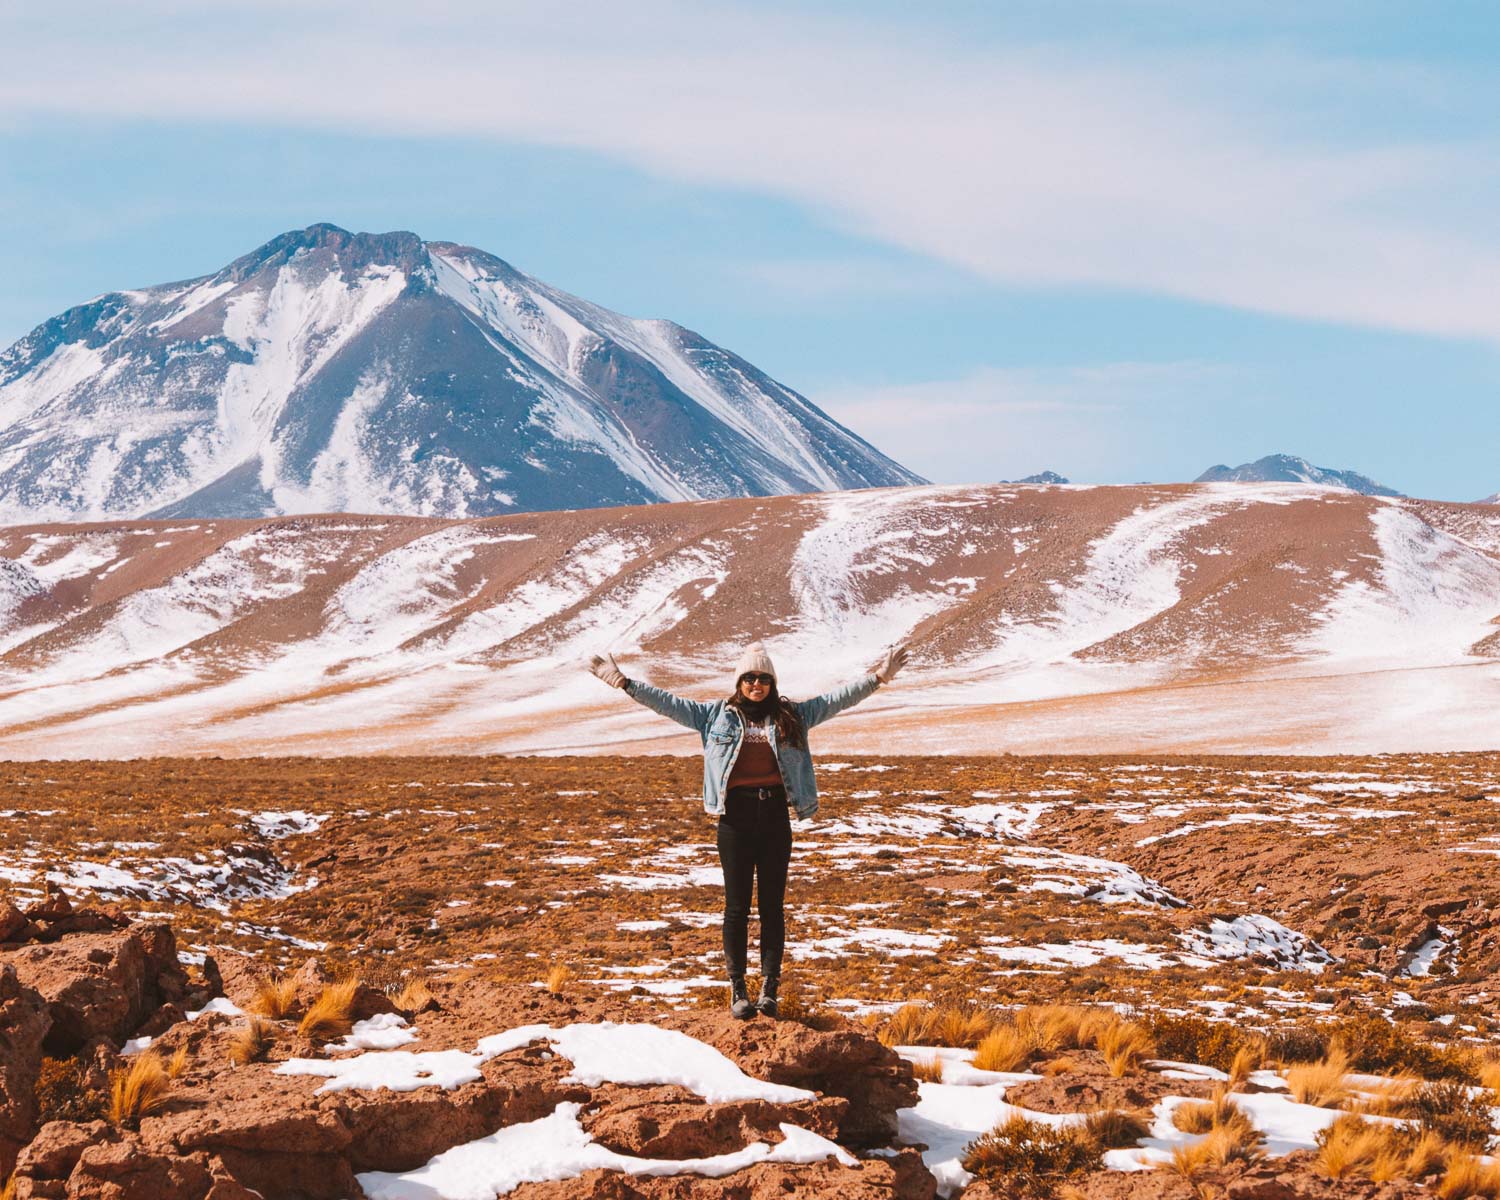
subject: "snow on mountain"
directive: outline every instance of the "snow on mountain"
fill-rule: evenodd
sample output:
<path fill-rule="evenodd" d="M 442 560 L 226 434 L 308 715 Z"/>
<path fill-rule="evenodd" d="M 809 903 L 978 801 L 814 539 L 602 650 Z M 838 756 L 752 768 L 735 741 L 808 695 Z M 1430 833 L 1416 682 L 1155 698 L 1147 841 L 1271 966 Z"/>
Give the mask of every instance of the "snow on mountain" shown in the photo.
<path fill-rule="evenodd" d="M 1483 499 L 1478 503 L 1483 503 L 1500 504 L 1500 491 Z"/>
<path fill-rule="evenodd" d="M 614 649 L 627 673 L 706 699 L 724 694 L 738 647 L 765 638 L 790 696 L 810 695 L 860 675 L 887 644 L 911 638 L 914 662 L 895 684 L 815 735 L 823 751 L 1357 752 L 1494 748 L 1500 691 L 1500 508 L 1366 497 L 1304 484 L 1115 487 L 917 487 L 458 520 L 348 515 L 0 528 L 0 753 L 19 758 L 179 753 L 568 752 L 696 749 L 696 740 L 604 688 L 581 665 L 591 651 Z"/>
<path fill-rule="evenodd" d="M 1069 484 L 1070 480 L 1051 470 L 1044 471 L 1014 480 L 1001 481 L 1010 483 L 1029 484 L 1056 485 Z"/>
<path fill-rule="evenodd" d="M 1356 472 L 1315 466 L 1300 457 L 1283 454 L 1274 454 L 1233 468 L 1220 464 L 1208 469 L 1194 482 L 1298 482 L 1345 489 L 1365 495 L 1393 497 L 1403 495 Z"/>
<path fill-rule="evenodd" d="M 53 318 L 0 355 L 0 519 L 11 521 L 101 520 L 152 516 L 233 517 L 332 511 L 466 517 L 512 512 L 912 484 L 922 481 L 747 362 L 670 321 L 630 319 L 560 291 L 473 247 L 422 241 L 413 233 L 352 234 L 325 223 L 282 235 L 212 275 L 180 283 L 105 295 Z"/>

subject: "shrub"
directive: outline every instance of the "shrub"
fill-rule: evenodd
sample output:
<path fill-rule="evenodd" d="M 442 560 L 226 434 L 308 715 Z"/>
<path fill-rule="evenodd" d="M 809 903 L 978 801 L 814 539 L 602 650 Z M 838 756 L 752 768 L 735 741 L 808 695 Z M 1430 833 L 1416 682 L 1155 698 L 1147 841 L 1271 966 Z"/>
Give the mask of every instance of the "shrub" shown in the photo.
<path fill-rule="evenodd" d="M 1089 1113 L 1083 1127 L 1104 1149 L 1126 1148 L 1134 1146 L 1150 1134 L 1151 1124 L 1140 1114 L 1131 1110 L 1109 1109 Z"/>
<path fill-rule="evenodd" d="M 1471 1053 L 1459 1047 L 1436 1045 L 1378 1016 L 1372 1015 L 1345 1019 L 1329 1028 L 1330 1046 L 1336 1041 L 1345 1048 L 1351 1069 L 1363 1072 L 1380 1073 L 1409 1072 L 1425 1079 L 1455 1079 L 1470 1083 L 1479 1083 L 1475 1060 Z"/>
<path fill-rule="evenodd" d="M 236 1031 L 229 1050 L 230 1061 L 239 1067 L 262 1059 L 274 1043 L 275 1026 L 260 1017 L 252 1017 L 247 1025 Z"/>
<path fill-rule="evenodd" d="M 249 1011 L 273 1020 L 283 1020 L 292 1015 L 296 1001 L 296 987 L 292 980 L 282 977 L 272 977 L 264 980 L 258 985 L 254 996 L 248 1005 Z"/>
<path fill-rule="evenodd" d="M 324 1040 L 347 1035 L 352 1027 L 352 1007 L 360 983 L 354 978 L 326 985 L 310 1006 L 298 1026 L 298 1033 L 312 1040 Z"/>
<path fill-rule="evenodd" d="M 1011 1024 L 998 1026 L 978 1044 L 973 1062 L 974 1067 L 982 1070 L 1008 1072 L 1022 1071 L 1026 1068 L 1036 1050 L 1035 1042 L 1030 1034 Z"/>
<path fill-rule="evenodd" d="M 1237 1056 L 1248 1049 L 1258 1058 L 1264 1047 L 1264 1038 L 1248 1033 L 1231 1023 L 1211 1021 L 1198 1016 L 1170 1016 L 1156 1015 L 1147 1022 L 1147 1029 L 1155 1045 L 1157 1056 L 1169 1060 L 1203 1064 L 1229 1072 Z"/>
<path fill-rule="evenodd" d="M 1135 1023 L 1117 1020 L 1097 1033 L 1096 1043 L 1113 1077 L 1121 1077 L 1138 1068 L 1144 1059 L 1154 1054 L 1155 1049 L 1149 1035 L 1143 1027 Z"/>
<path fill-rule="evenodd" d="M 1475 1151 L 1487 1149 L 1493 1137 L 1491 1094 L 1483 1091 L 1473 1094 L 1468 1086 L 1455 1081 L 1429 1081 L 1409 1090 L 1406 1095 L 1392 1105 L 1390 1115 L 1414 1120 L 1421 1131 L 1431 1133 L 1451 1144 Z"/>
<path fill-rule="evenodd" d="M 127 1066 L 115 1069 L 110 1076 L 110 1099 L 107 1119 L 120 1128 L 136 1129 L 143 1117 L 159 1109 L 166 1103 L 171 1088 L 171 1080 L 160 1056 L 153 1051 L 148 1050 L 136 1056 Z"/>
<path fill-rule="evenodd" d="M 1289 1069 L 1286 1076 L 1289 1092 L 1298 1103 L 1328 1108 L 1337 1107 L 1349 1094 L 1348 1082 L 1349 1058 L 1340 1045 L 1329 1050 L 1327 1056 L 1318 1062 L 1302 1064 Z"/>
<path fill-rule="evenodd" d="M 34 1090 L 39 1125 L 55 1120 L 70 1121 L 82 1123 L 103 1118 L 106 1109 L 105 1098 L 101 1093 L 88 1087 L 85 1076 L 85 1067 L 80 1058 L 74 1057 L 62 1059 L 43 1058 Z"/>
<path fill-rule="evenodd" d="M 996 1184 L 1004 1195 L 1044 1200 L 1055 1195 L 1057 1188 L 1069 1179 L 1102 1168 L 1102 1147 L 1087 1130 L 1079 1126 L 1054 1127 L 1015 1115 L 970 1144 L 963 1157 L 961 1166 L 975 1176 Z"/>

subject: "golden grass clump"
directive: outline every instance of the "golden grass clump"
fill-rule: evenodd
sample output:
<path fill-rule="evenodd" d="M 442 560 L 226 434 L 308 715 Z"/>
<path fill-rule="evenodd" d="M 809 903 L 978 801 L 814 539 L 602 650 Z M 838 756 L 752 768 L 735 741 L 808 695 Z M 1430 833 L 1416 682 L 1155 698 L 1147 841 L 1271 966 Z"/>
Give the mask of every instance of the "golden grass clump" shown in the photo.
<path fill-rule="evenodd" d="M 1229 1090 L 1240 1090 L 1248 1083 L 1250 1075 L 1261 1067 L 1262 1061 L 1261 1046 L 1248 1044 L 1240 1047 L 1235 1053 L 1227 1069 Z"/>
<path fill-rule="evenodd" d="M 1022 1071 L 1026 1068 L 1037 1048 L 1032 1034 L 1013 1024 L 1005 1024 L 996 1028 L 979 1043 L 973 1061 L 974 1067 L 981 1070 L 1008 1072 Z"/>
<path fill-rule="evenodd" d="M 1057 1128 L 1016 1115 L 969 1144 L 962 1159 L 963 1168 L 978 1177 L 997 1185 L 1005 1195 L 1040 1200 L 1055 1196 L 1068 1179 L 1099 1169 L 1102 1165 L 1102 1146 L 1086 1128 L 1076 1125 Z"/>
<path fill-rule="evenodd" d="M 230 1045 L 229 1054 L 230 1061 L 238 1067 L 261 1060 L 274 1044 L 275 1025 L 261 1017 L 252 1017 L 248 1024 L 237 1030 Z"/>
<path fill-rule="evenodd" d="M 555 995 L 562 993 L 568 983 L 574 979 L 574 972 L 566 964 L 558 963 L 551 966 L 544 981 L 547 992 Z"/>
<path fill-rule="evenodd" d="M 264 979 L 258 986 L 248 1006 L 249 1011 L 272 1020 L 284 1020 L 292 1015 L 296 1001 L 296 985 L 291 979 L 284 977 L 272 977 Z"/>
<path fill-rule="evenodd" d="M 942 1060 L 936 1055 L 926 1058 L 911 1060 L 911 1065 L 915 1078 L 920 1081 L 942 1083 L 943 1071 Z"/>
<path fill-rule="evenodd" d="M 166 1103 L 171 1087 L 171 1078 L 160 1056 L 153 1051 L 147 1050 L 135 1057 L 129 1065 L 112 1071 L 110 1077 L 111 1086 L 108 1119 L 118 1127 L 135 1129 L 143 1117 L 159 1109 Z"/>
<path fill-rule="evenodd" d="M 1094 1044 L 1097 1034 L 1114 1019 L 1110 1012 L 1081 1005 L 1049 1004 L 1026 1009 L 1017 1014 L 1016 1023 L 1032 1032 L 1038 1047 L 1049 1050 L 1063 1050 L 1084 1049 Z"/>
<path fill-rule="evenodd" d="M 963 1005 L 944 1005 L 935 1010 L 932 1033 L 940 1044 L 950 1047 L 974 1048 L 993 1030 L 995 1022 L 992 1015 L 987 1011 Z"/>
<path fill-rule="evenodd" d="M 351 978 L 326 985 L 310 1006 L 298 1026 L 298 1034 L 313 1040 L 325 1040 L 346 1035 L 351 1031 L 353 1003 L 360 985 L 357 979 Z"/>
<path fill-rule="evenodd" d="M 1500 1196 L 1500 1163 L 1483 1163 L 1474 1155 L 1454 1155 L 1436 1188 L 1437 1194 L 1442 1200 L 1466 1200 L 1477 1197 L 1487 1200 L 1497 1200 Z"/>
<path fill-rule="evenodd" d="M 1151 1123 L 1141 1114 L 1132 1110 L 1108 1109 L 1089 1113 L 1083 1127 L 1104 1149 L 1113 1149 L 1133 1147 L 1150 1134 Z"/>
<path fill-rule="evenodd" d="M 12 1174 L 0 1188 L 0 1200 L 15 1200 L 16 1192 L 16 1177 Z"/>
<path fill-rule="evenodd" d="M 1350 1095 L 1348 1080 L 1349 1058 L 1347 1051 L 1339 1044 L 1334 1044 L 1322 1060 L 1291 1067 L 1286 1075 L 1289 1092 L 1298 1103 L 1328 1108 L 1336 1107 Z"/>
<path fill-rule="evenodd" d="M 169 1080 L 176 1081 L 185 1071 L 188 1059 L 188 1046 L 185 1044 L 180 1046 L 167 1063 L 165 1067 Z"/>
<path fill-rule="evenodd" d="M 1230 1098 L 1228 1086 L 1221 1084 L 1209 1100 L 1181 1105 L 1172 1111 L 1173 1125 L 1185 1132 L 1205 1134 L 1201 1141 L 1174 1149 L 1173 1158 L 1163 1167 L 1189 1179 L 1205 1168 L 1222 1166 L 1231 1161 L 1253 1161 L 1260 1156 L 1263 1136 L 1243 1110 Z"/>
<path fill-rule="evenodd" d="M 1355 1114 L 1344 1114 L 1318 1135 L 1318 1168 L 1331 1179 L 1366 1178 L 1378 1183 L 1399 1179 L 1418 1180 L 1438 1173 L 1454 1154 L 1454 1148 L 1435 1133 L 1387 1123 L 1372 1123 Z"/>
<path fill-rule="evenodd" d="M 935 1011 L 932 1005 L 919 1002 L 911 1002 L 903 1005 L 887 1018 L 877 1033 L 878 1041 L 887 1046 L 928 1044 L 933 1040 L 934 1016 Z"/>
<path fill-rule="evenodd" d="M 426 980 L 419 976 L 406 982 L 395 995 L 392 1002 L 404 1014 L 411 1016 L 423 1011 L 435 1003 L 435 998 Z"/>
<path fill-rule="evenodd" d="M 1112 1076 L 1119 1078 L 1139 1068 L 1142 1062 L 1156 1052 L 1148 1031 L 1139 1024 L 1116 1019 L 1097 1033 L 1096 1045 L 1103 1056 Z"/>

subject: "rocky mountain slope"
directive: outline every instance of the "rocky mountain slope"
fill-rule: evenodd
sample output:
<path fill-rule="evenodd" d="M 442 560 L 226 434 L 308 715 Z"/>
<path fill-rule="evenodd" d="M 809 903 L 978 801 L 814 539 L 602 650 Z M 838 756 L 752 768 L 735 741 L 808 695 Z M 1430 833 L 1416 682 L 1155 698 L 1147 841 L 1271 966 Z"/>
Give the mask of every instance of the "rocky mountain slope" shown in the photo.
<path fill-rule="evenodd" d="M 767 638 L 788 695 L 808 696 L 860 674 L 886 644 L 911 638 L 914 662 L 899 682 L 818 732 L 825 749 L 903 748 L 926 753 L 1044 750 L 1366 751 L 1494 747 L 1500 680 L 1500 510 L 1490 506 L 1387 500 L 1298 484 L 1028 488 L 998 486 L 901 489 L 452 521 L 346 516 L 18 527 L 0 531 L 0 754 L 26 758 L 170 753 L 598 751 L 627 747 L 696 753 L 696 740 L 599 684 L 580 665 L 595 649 L 615 649 L 627 672 L 702 697 L 720 696 L 740 644 Z"/>
<path fill-rule="evenodd" d="M 481 250 L 400 233 L 352 234 L 327 224 L 284 234 L 211 275 L 174 284 L 106 294 L 44 323 L 0 356 L 0 520 L 60 521 L 171 515 L 238 517 L 329 511 L 468 517 L 519 511 L 818 491 L 914 483 L 920 480 L 751 364 L 670 321 L 631 319 L 555 289 Z"/>
<path fill-rule="evenodd" d="M 1344 489 L 1367 495 L 1396 497 L 1402 494 L 1356 472 L 1315 466 L 1300 457 L 1283 454 L 1274 454 L 1234 468 L 1221 464 L 1207 469 L 1195 482 L 1299 482 Z"/>

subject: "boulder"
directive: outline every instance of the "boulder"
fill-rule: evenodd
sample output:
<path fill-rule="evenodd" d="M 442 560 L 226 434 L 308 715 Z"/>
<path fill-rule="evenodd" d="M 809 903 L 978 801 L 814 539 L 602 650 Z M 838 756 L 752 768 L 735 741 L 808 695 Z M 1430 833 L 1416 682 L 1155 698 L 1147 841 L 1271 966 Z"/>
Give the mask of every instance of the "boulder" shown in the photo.
<path fill-rule="evenodd" d="M 29 918 L 9 900 L 0 899 L 0 943 L 22 940 L 30 924 Z"/>
<path fill-rule="evenodd" d="M 33 943 L 0 955 L 0 959 L 12 964 L 21 981 L 44 996 L 52 1024 L 45 1043 L 49 1054 L 72 1054 L 94 1037 L 105 1036 L 119 1043 L 132 1036 L 145 1019 L 165 1002 L 182 1000 L 188 992 L 186 975 L 177 961 L 174 933 L 166 924 L 147 924 L 116 931 L 74 934 L 54 943 Z"/>
<path fill-rule="evenodd" d="M 680 1159 L 709 1156 L 736 1151 L 755 1141 L 778 1141 L 782 1122 L 792 1123 L 831 1139 L 836 1138 L 841 1120 L 847 1113 L 848 1100 L 831 1096 L 793 1104 L 777 1104 L 756 1100 L 706 1105 L 699 1096 L 676 1087 L 628 1088 L 609 1086 L 594 1089 L 594 1108 L 582 1120 L 583 1126 L 598 1143 L 620 1153 L 641 1157 Z"/>
<path fill-rule="evenodd" d="M 203 1200 L 212 1183 L 206 1156 L 187 1157 L 149 1152 L 128 1134 L 115 1141 L 97 1142 L 83 1149 L 67 1181 L 66 1200 Z"/>
<path fill-rule="evenodd" d="M 771 1082 L 799 1087 L 850 1101 L 840 1121 L 837 1139 L 843 1145 L 858 1148 L 890 1145 L 897 1133 L 896 1110 L 917 1104 L 918 1086 L 910 1065 L 888 1047 L 843 1020 L 824 1030 L 794 1021 L 735 1021 L 726 1014 L 702 1015 L 675 1014 L 660 1021 L 717 1048 L 748 1074 Z"/>
<path fill-rule="evenodd" d="M 13 1169 L 18 1151 L 33 1137 L 37 1115 L 34 1089 L 42 1061 L 44 1041 L 51 1024 L 45 1000 L 38 992 L 24 985 L 12 965 L 0 963 L 0 1178 Z"/>

